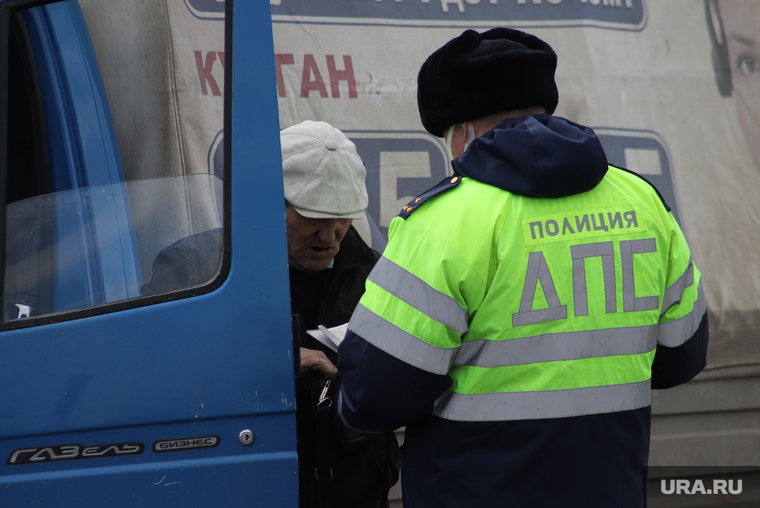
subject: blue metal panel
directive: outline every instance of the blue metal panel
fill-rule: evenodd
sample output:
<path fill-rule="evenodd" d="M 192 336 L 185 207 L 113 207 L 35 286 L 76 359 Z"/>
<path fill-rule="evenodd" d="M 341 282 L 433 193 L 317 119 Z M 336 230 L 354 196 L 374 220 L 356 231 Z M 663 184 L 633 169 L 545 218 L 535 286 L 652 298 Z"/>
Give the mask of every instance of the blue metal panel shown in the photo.
<path fill-rule="evenodd" d="M 232 176 L 231 215 L 226 222 L 232 226 L 231 264 L 227 279 L 214 293 L 0 334 L 0 407 L 0 453 L 11 459 L 14 450 L 38 450 L 57 445 L 89 446 L 139 442 L 146 447 L 140 454 L 13 465 L 0 463 L 0 505 L 73 507 L 134 505 L 159 507 L 226 506 L 297 507 L 297 478 L 293 357 L 287 272 L 287 257 L 272 38 L 268 4 L 242 1 L 235 6 L 233 54 L 231 153 Z M 158 440 L 211 435 L 220 437 L 219 447 L 156 454 L 151 447 Z M 257 436 L 252 445 L 242 445 L 237 435 L 248 428 Z M 43 459 L 56 453 L 41 451 Z"/>
<path fill-rule="evenodd" d="M 69 434 L 72 443 L 116 443 L 125 438 L 147 441 L 145 450 L 139 455 L 70 461 L 64 469 L 57 464 L 27 464 L 16 466 L 10 478 L 3 477 L 3 489 L 0 493 L 1 506 L 69 507 L 137 506 L 186 508 L 193 506 L 248 507 L 271 507 L 288 506 L 288 499 L 295 499 L 295 492 L 288 492 L 290 480 L 294 475 L 292 465 L 293 453 L 272 447 L 270 436 L 287 423 L 285 419 L 273 418 L 256 419 L 242 418 L 217 424 L 215 431 L 220 429 L 233 438 L 221 438 L 218 445 L 210 449 L 180 452 L 155 453 L 150 449 L 154 436 L 177 437 L 183 432 L 191 432 L 193 436 L 209 435 L 207 422 L 133 429 L 128 432 L 117 430 Z M 243 454 L 235 453 L 241 446 L 236 436 L 238 428 L 256 428 L 257 435 L 253 445 L 261 448 L 255 453 Z"/>

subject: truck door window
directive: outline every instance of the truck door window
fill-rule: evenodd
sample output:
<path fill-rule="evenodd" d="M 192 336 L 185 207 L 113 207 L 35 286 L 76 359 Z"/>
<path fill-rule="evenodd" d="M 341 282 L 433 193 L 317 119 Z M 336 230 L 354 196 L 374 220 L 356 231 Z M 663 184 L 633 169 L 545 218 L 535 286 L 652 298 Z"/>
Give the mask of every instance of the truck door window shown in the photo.
<path fill-rule="evenodd" d="M 192 97 L 160 92 L 158 102 L 137 106 L 145 97 L 139 85 L 146 72 L 134 68 L 134 54 L 102 46 L 111 38 L 115 47 L 124 44 L 117 29 L 105 35 L 102 27 L 93 28 L 94 47 L 86 21 L 99 20 L 108 2 L 67 0 L 40 6 L 38 1 L 15 0 L 10 7 L 0 2 L 0 82 L 0 132 L 0 177 L 6 182 L 0 239 L 6 240 L 0 256 L 3 260 L 3 328 L 14 328 L 160 302 L 209 291 L 219 284 L 229 249 L 224 228 L 223 96 L 211 104 L 206 137 L 168 136 L 156 141 L 146 141 L 152 134 L 191 129 L 179 124 L 180 112 L 189 107 Z M 172 67 L 161 84 L 154 80 L 150 86 L 176 92 L 184 75 Z M 203 40 L 219 35 L 221 47 L 214 58 L 224 59 L 224 23 L 217 20 Z M 139 63 L 157 68 L 178 58 L 173 47 L 166 47 L 156 61 Z M 222 95 L 225 71 L 222 60 L 215 79 L 207 64 L 205 78 L 218 80 Z M 173 9 L 156 26 L 178 23 L 183 13 Z M 209 145 L 200 149 L 184 146 L 195 140 Z M 100 75 L 100 68 L 119 75 Z M 147 34 L 160 38 L 165 34 Z"/>

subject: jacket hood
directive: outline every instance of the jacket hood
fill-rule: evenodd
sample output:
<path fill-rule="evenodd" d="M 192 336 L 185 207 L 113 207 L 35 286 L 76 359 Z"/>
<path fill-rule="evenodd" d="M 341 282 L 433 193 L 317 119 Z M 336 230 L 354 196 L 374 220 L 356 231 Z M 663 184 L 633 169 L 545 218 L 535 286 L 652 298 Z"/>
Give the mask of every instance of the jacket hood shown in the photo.
<path fill-rule="evenodd" d="M 451 162 L 456 173 L 522 196 L 541 198 L 558 198 L 590 191 L 602 180 L 607 170 L 607 160 L 600 142 L 593 130 L 560 117 L 548 115 L 534 115 L 506 120 L 490 131 L 472 142 L 463 155 Z"/>

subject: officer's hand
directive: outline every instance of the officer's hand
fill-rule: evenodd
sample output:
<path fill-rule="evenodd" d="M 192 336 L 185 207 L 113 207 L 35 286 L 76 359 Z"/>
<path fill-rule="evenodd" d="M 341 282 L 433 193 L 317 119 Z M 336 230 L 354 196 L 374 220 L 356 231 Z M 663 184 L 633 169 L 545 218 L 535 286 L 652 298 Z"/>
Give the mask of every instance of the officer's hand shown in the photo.
<path fill-rule="evenodd" d="M 302 347 L 300 350 L 300 369 L 301 373 L 305 373 L 309 371 L 320 371 L 326 379 L 331 379 L 338 371 L 337 369 L 322 351 L 308 349 Z"/>

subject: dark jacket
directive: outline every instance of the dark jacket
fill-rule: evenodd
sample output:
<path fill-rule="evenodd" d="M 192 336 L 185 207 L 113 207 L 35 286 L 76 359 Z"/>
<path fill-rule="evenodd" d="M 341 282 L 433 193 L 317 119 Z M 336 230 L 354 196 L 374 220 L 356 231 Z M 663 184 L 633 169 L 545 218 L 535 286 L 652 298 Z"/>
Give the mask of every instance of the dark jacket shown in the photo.
<path fill-rule="evenodd" d="M 397 441 L 393 433 L 389 432 L 369 437 L 353 434 L 341 427 L 333 416 L 333 407 L 317 412 L 317 402 L 325 384 L 323 376 L 317 372 L 298 376 L 296 384 L 299 467 L 299 495 L 301 507 L 326 506 L 320 502 L 320 496 L 329 496 L 331 507 L 340 508 L 386 507 L 388 490 L 398 479 L 399 454 Z M 333 267 L 316 274 L 297 273 L 291 268 L 292 313 L 297 316 L 300 347 L 323 351 L 336 366 L 338 359 L 336 353 L 307 334 L 305 329 L 313 329 L 319 324 L 330 327 L 346 323 L 364 292 L 366 279 L 380 255 L 367 246 L 352 226 L 343 239 Z M 332 379 L 329 395 L 334 396 L 339 388 L 341 379 L 337 376 Z M 317 480 L 315 470 L 318 466 L 323 480 Z M 312 316 L 305 321 L 300 320 L 300 316 Z M 319 289 L 308 287 L 303 285 L 318 285 Z M 329 454 L 329 460 L 319 460 Z M 329 439 L 329 445 L 325 441 L 325 434 Z"/>

